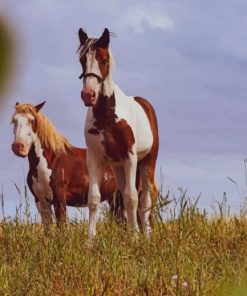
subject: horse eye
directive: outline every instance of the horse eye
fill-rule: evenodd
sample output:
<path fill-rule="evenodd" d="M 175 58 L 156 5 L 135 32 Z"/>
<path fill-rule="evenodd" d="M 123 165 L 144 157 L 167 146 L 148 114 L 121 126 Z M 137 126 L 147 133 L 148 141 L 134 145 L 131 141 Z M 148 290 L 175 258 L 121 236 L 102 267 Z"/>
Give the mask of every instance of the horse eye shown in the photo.
<path fill-rule="evenodd" d="M 103 59 L 101 62 L 102 65 L 108 64 L 106 63 L 108 62 L 107 59 Z"/>

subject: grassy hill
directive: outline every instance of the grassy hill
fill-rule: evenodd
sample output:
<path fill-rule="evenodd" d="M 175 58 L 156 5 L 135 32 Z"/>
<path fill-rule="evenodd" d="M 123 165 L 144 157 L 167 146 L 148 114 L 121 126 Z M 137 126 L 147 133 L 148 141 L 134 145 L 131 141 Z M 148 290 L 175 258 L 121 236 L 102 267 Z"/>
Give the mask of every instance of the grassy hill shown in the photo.
<path fill-rule="evenodd" d="M 247 221 L 244 214 L 232 217 L 226 217 L 221 206 L 217 217 L 209 217 L 205 211 L 198 211 L 196 203 L 181 196 L 178 202 L 166 209 L 167 200 L 160 200 L 159 205 L 155 211 L 153 219 L 153 233 L 149 239 L 141 235 L 137 237 L 123 226 L 113 221 L 106 212 L 97 227 L 98 233 L 90 245 L 87 240 L 87 222 L 72 220 L 61 232 L 54 226 L 45 234 L 42 225 L 28 221 L 24 222 L 18 218 L 11 220 L 5 220 L 0 223 L 0 295 L 172 295 L 247 295 L 247 291 L 244 287 L 247 270 Z"/>

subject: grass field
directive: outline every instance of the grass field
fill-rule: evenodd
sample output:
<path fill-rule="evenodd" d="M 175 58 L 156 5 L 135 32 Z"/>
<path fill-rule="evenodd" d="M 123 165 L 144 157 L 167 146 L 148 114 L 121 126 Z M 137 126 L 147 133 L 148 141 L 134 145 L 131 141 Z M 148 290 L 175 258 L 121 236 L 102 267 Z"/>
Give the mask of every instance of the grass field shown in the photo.
<path fill-rule="evenodd" d="M 24 215 L 25 219 L 18 216 L 14 219 L 3 220 L 0 224 L 0 295 L 172 295 L 247 295 L 245 288 L 245 277 L 247 273 L 247 221 L 243 214 L 229 218 L 223 206 L 219 205 L 217 217 L 209 217 L 206 212 L 197 210 L 197 201 L 190 202 L 182 192 L 178 202 L 169 204 L 169 209 L 165 206 L 167 199 L 160 200 L 159 205 L 154 214 L 153 221 L 153 233 L 149 239 L 141 235 L 137 237 L 124 227 L 112 220 L 106 212 L 97 227 L 98 234 L 89 246 L 87 239 L 87 222 L 72 220 L 61 232 L 54 225 L 46 234 L 40 224 L 32 222 L 28 214 Z"/>

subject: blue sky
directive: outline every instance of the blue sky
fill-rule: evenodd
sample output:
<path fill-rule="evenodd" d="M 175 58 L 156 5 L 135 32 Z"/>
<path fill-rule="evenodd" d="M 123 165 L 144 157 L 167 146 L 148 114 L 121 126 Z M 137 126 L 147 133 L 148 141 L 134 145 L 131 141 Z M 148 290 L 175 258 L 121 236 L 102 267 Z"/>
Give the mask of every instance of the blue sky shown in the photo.
<path fill-rule="evenodd" d="M 81 81 L 77 78 L 82 73 L 76 52 L 78 45 L 77 30 L 83 26 L 89 35 L 100 35 L 105 27 L 118 35 L 111 39 L 111 47 L 116 61 L 115 82 L 129 95 L 138 95 L 148 98 L 153 104 L 157 112 L 160 138 L 160 148 L 157 169 L 158 180 L 162 179 L 164 191 L 170 190 L 171 194 L 179 196 L 178 187 L 188 188 L 188 196 L 197 196 L 202 193 L 200 206 L 209 209 L 214 200 L 222 200 L 223 192 L 227 193 L 228 201 L 234 211 L 238 210 L 246 191 L 243 159 L 247 156 L 246 126 L 247 94 L 247 21 L 246 17 L 247 3 L 243 0 L 232 1 L 228 0 L 208 1 L 187 0 L 133 1 L 108 0 L 102 1 L 14 0 L 0 1 L 1 15 L 8 19 L 17 36 L 19 46 L 17 60 L 18 67 L 0 115 L 0 180 L 3 184 L 7 214 L 14 215 L 19 199 L 12 181 L 22 186 L 24 176 L 27 172 L 27 159 L 21 159 L 14 156 L 10 148 L 12 140 L 12 128 L 9 122 L 16 101 L 38 103 L 46 98 L 47 102 L 43 111 L 60 131 L 76 146 L 84 146 L 83 127 L 86 111 L 80 99 Z M 237 181 L 240 189 L 240 196 L 235 185 L 226 178 L 228 176 Z"/>

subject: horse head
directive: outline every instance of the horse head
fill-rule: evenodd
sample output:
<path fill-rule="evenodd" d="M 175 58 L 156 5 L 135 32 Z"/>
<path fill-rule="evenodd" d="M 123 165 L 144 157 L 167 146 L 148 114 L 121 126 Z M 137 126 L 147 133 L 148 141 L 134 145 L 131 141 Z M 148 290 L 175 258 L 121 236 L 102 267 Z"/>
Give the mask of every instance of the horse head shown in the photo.
<path fill-rule="evenodd" d="M 27 156 L 32 145 L 37 139 L 37 135 L 36 131 L 37 127 L 37 121 L 36 123 L 35 113 L 38 113 L 45 103 L 45 101 L 40 104 L 33 106 L 30 104 L 20 104 L 17 102 L 15 106 L 15 111 L 12 117 L 12 122 L 14 126 L 14 140 L 12 144 L 12 149 L 15 154 L 20 157 L 25 157 Z"/>
<path fill-rule="evenodd" d="M 86 106 L 94 106 L 97 104 L 99 96 L 102 94 L 104 95 L 108 95 L 109 90 L 111 66 L 112 66 L 112 59 L 111 54 L 109 50 L 110 36 L 110 32 L 106 27 L 103 33 L 100 38 L 89 38 L 86 32 L 81 28 L 80 28 L 78 33 L 80 42 L 79 51 L 80 61 L 82 68 L 83 72 L 79 78 L 83 78 L 83 88 L 81 92 L 81 97 L 83 101 Z"/>

